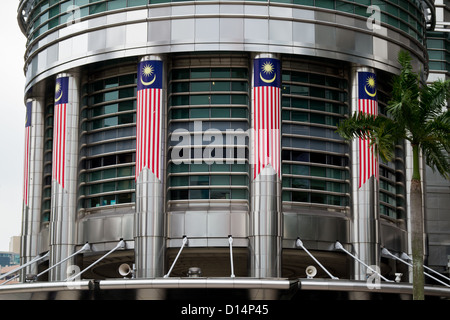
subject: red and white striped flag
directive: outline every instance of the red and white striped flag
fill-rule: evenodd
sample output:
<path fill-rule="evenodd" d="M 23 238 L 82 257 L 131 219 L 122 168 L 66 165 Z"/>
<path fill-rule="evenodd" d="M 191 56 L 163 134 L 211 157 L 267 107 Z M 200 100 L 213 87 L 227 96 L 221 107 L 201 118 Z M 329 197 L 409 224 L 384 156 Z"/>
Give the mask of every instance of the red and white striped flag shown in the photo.
<path fill-rule="evenodd" d="M 61 77 L 56 80 L 55 95 L 54 115 L 53 140 L 52 179 L 57 181 L 64 189 L 65 187 L 65 166 L 66 148 L 67 114 L 69 81 L 69 77 Z"/>
<path fill-rule="evenodd" d="M 358 112 L 363 114 L 377 116 L 378 114 L 378 104 L 376 96 L 377 92 L 376 85 L 376 74 L 369 72 L 358 72 L 358 79 L 359 83 Z M 375 176 L 378 180 L 378 157 L 375 153 L 374 147 L 370 145 L 370 140 L 359 138 L 359 189 L 371 176 Z"/>
<path fill-rule="evenodd" d="M 157 179 L 161 180 L 162 161 L 161 163 L 162 134 L 162 61 L 153 60 L 155 61 L 144 61 L 139 64 L 137 92 L 137 108 L 136 131 L 136 168 L 135 175 L 136 181 L 143 168 L 147 168 L 155 175 Z"/>
<path fill-rule="evenodd" d="M 257 177 L 266 166 L 270 165 L 281 179 L 281 78 L 280 61 L 276 59 L 266 58 L 262 58 L 254 60 L 254 77 L 253 96 L 252 117 L 253 139 L 253 180 Z"/>
<path fill-rule="evenodd" d="M 27 102 L 26 106 L 26 110 L 25 133 L 25 140 L 24 161 L 23 194 L 23 198 L 25 205 L 28 205 L 29 178 L 29 170 L 30 152 L 31 126 L 32 106 L 32 102 Z"/>

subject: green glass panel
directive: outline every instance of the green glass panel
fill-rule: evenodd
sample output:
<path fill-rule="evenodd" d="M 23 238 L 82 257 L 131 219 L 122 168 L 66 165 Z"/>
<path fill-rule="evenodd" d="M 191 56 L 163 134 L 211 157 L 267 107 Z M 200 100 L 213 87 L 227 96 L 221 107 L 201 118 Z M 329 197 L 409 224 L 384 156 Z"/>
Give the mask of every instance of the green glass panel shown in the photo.
<path fill-rule="evenodd" d="M 94 14 L 104 12 L 106 11 L 106 1 L 105 3 L 101 3 L 92 5 L 88 8 L 90 8 L 89 12 L 90 14 Z"/>
<path fill-rule="evenodd" d="M 131 7 L 144 5 L 148 4 L 148 0 L 128 0 L 128 7 Z"/>
<path fill-rule="evenodd" d="M 212 68 L 211 71 L 211 78 L 229 78 L 230 76 L 230 69 L 228 68 Z"/>
<path fill-rule="evenodd" d="M 101 184 L 97 184 L 95 185 L 91 185 L 89 189 L 89 194 L 93 194 L 100 193 L 101 191 Z"/>
<path fill-rule="evenodd" d="M 231 171 L 234 172 L 247 172 L 248 170 L 248 165 L 244 164 L 235 164 L 231 165 Z"/>
<path fill-rule="evenodd" d="M 170 179 L 170 185 L 173 186 L 188 186 L 189 184 L 189 180 L 187 176 L 172 176 Z"/>
<path fill-rule="evenodd" d="M 211 91 L 230 91 L 230 82 L 218 81 L 215 81 L 211 82 Z"/>
<path fill-rule="evenodd" d="M 244 189 L 232 189 L 231 192 L 231 198 L 234 199 L 248 199 L 248 191 Z"/>
<path fill-rule="evenodd" d="M 190 110 L 189 108 L 190 114 L 190 118 L 209 118 L 209 109 L 207 108 L 191 108 Z"/>
<path fill-rule="evenodd" d="M 103 170 L 103 179 L 108 179 L 115 178 L 116 176 L 116 169 L 114 168 L 115 169 L 111 169 Z"/>
<path fill-rule="evenodd" d="M 210 83 L 209 81 L 205 82 L 191 82 L 190 85 L 190 91 L 194 92 L 209 91 L 210 91 Z M 185 90 L 185 86 L 189 84 L 187 83 L 176 83 L 185 91 L 188 91 L 186 90 Z"/>
<path fill-rule="evenodd" d="M 127 100 L 129 101 L 124 101 L 119 103 L 118 110 L 119 112 L 123 111 L 127 111 L 134 110 L 135 108 L 135 101 L 133 101 Z"/>
<path fill-rule="evenodd" d="M 211 118 L 229 118 L 230 116 L 230 109 L 228 108 L 211 108 Z"/>
<path fill-rule="evenodd" d="M 104 108 L 104 114 L 109 114 L 118 112 L 118 104 L 116 103 L 117 104 L 105 105 Z"/>
<path fill-rule="evenodd" d="M 238 104 L 247 105 L 248 103 L 248 96 L 246 95 L 231 95 L 231 103 L 235 105 Z"/>
<path fill-rule="evenodd" d="M 210 191 L 210 195 L 211 199 L 230 199 L 231 191 L 232 190 L 226 189 L 211 189 Z"/>
<path fill-rule="evenodd" d="M 211 185 L 230 185 L 230 178 L 229 176 L 221 175 L 212 175 L 211 178 Z"/>
<path fill-rule="evenodd" d="M 209 165 L 203 163 L 201 164 L 191 164 L 190 167 L 190 171 L 193 172 L 209 172 Z"/>
<path fill-rule="evenodd" d="M 117 190 L 124 190 L 133 189 L 133 181 L 131 180 L 123 180 L 121 181 L 117 181 Z"/>
<path fill-rule="evenodd" d="M 314 6 L 314 0 L 293 0 L 294 5 L 295 4 L 304 5 L 310 6 Z"/>
<path fill-rule="evenodd" d="M 107 127 L 114 126 L 118 125 L 118 118 L 117 116 L 115 117 L 105 118 L 104 121 L 104 127 Z"/>
<path fill-rule="evenodd" d="M 205 185 L 209 185 L 209 176 L 205 175 L 195 175 L 189 177 L 190 181 L 190 185 L 192 186 Z"/>
<path fill-rule="evenodd" d="M 81 6 L 89 4 L 89 0 L 74 0 L 74 4 L 77 6 Z"/>
<path fill-rule="evenodd" d="M 189 110 L 191 109 L 175 109 L 173 110 L 172 111 L 172 119 L 185 119 L 189 118 Z"/>
<path fill-rule="evenodd" d="M 211 96 L 211 104 L 230 104 L 230 95 L 218 95 L 216 94 Z"/>
<path fill-rule="evenodd" d="M 248 112 L 246 108 L 231 108 L 231 117 L 234 118 L 248 118 Z"/>
<path fill-rule="evenodd" d="M 230 170 L 230 165 L 228 164 L 222 164 L 215 163 L 211 164 L 211 172 L 229 172 Z"/>
<path fill-rule="evenodd" d="M 243 176 L 239 175 L 240 176 L 234 175 L 232 175 L 231 178 L 231 185 L 241 185 L 246 186 L 248 184 L 248 180 L 247 176 Z"/>
<path fill-rule="evenodd" d="M 209 199 L 209 190 L 207 189 L 201 189 L 197 190 L 194 189 L 190 190 L 189 191 L 190 199 Z"/>
<path fill-rule="evenodd" d="M 247 92 L 248 90 L 248 83 L 246 82 L 240 82 L 234 81 L 232 82 L 231 83 L 232 91 L 243 91 Z"/>
<path fill-rule="evenodd" d="M 210 104 L 210 96 L 208 95 L 194 95 L 190 96 L 190 104 L 193 105 L 206 105 Z"/>
<path fill-rule="evenodd" d="M 209 78 L 210 76 L 210 69 L 208 68 L 201 68 L 197 69 L 192 69 L 191 72 L 191 78 L 194 79 L 205 78 Z"/>
<path fill-rule="evenodd" d="M 120 177 L 132 176 L 133 174 L 133 172 L 132 167 L 119 167 L 121 168 L 117 168 L 117 176 Z"/>
<path fill-rule="evenodd" d="M 234 79 L 238 78 L 242 78 L 247 79 L 248 77 L 248 69 L 244 68 L 231 68 L 231 78 L 235 78 Z"/>

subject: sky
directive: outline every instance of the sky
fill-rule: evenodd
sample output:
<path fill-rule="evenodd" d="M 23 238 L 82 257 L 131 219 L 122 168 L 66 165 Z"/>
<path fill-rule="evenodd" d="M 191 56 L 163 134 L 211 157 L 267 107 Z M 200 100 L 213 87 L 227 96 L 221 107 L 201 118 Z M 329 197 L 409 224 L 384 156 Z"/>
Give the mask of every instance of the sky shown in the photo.
<path fill-rule="evenodd" d="M 21 32 L 17 22 L 17 11 L 19 0 L 2 0 L 2 6 L 0 12 L 0 27 L 2 46 L 0 50 L 0 106 L 1 110 L 0 121 L 0 251 L 9 251 L 10 237 L 21 235 L 22 211 L 22 188 L 23 170 L 25 114 L 24 95 L 25 78 L 23 70 L 26 38 Z"/>

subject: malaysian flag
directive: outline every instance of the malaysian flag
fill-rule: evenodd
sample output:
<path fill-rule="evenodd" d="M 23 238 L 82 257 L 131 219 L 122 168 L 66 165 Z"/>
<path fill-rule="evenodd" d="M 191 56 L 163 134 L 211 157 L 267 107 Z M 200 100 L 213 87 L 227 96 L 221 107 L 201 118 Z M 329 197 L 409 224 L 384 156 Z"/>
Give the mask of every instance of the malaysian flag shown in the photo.
<path fill-rule="evenodd" d="M 143 61 L 139 64 L 137 86 L 137 108 L 136 131 L 136 181 L 143 168 L 147 167 L 156 177 L 157 179 L 161 180 L 161 168 L 162 126 L 162 88 L 163 62 L 156 60 Z"/>
<path fill-rule="evenodd" d="M 371 72 L 358 72 L 358 89 L 359 93 L 358 102 L 358 112 L 377 116 L 378 114 L 377 92 L 376 81 L 376 75 Z M 373 146 L 370 146 L 370 140 L 359 138 L 359 189 L 373 174 L 378 180 L 378 156 L 375 154 Z"/>
<path fill-rule="evenodd" d="M 277 174 L 281 178 L 281 100 L 281 68 L 279 59 L 265 58 L 261 58 L 254 61 L 254 78 L 252 115 L 253 141 L 253 180 L 259 175 L 265 167 L 270 165 Z"/>
<path fill-rule="evenodd" d="M 69 81 L 69 77 L 56 78 L 55 93 L 54 118 L 53 135 L 53 148 L 52 171 L 52 179 L 57 181 L 64 189 L 65 187 L 65 164 L 66 142 L 66 133 L 67 123 L 66 125 L 67 115 L 68 97 Z"/>
<path fill-rule="evenodd" d="M 24 161 L 23 194 L 23 198 L 25 205 L 28 205 L 28 197 L 29 181 L 29 177 L 30 143 L 31 133 L 30 131 L 31 127 L 32 105 L 32 101 L 26 103 L 26 109 L 25 132 L 25 140 Z"/>

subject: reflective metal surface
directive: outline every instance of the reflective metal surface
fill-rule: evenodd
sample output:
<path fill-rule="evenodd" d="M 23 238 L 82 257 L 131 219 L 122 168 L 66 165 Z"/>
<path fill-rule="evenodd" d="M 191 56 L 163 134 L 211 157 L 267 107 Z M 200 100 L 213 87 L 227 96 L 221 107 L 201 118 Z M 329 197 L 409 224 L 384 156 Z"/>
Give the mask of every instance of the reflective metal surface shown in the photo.
<path fill-rule="evenodd" d="M 27 88 L 47 77 L 71 68 L 93 62 L 116 58 L 150 54 L 158 54 L 191 51 L 245 51 L 301 54 L 343 60 L 395 72 L 397 67 L 396 56 L 390 55 L 402 48 L 410 49 L 415 57 L 414 64 L 419 68 L 425 63 L 424 50 L 416 40 L 399 33 L 396 29 L 384 24 L 374 31 L 367 28 L 365 17 L 355 15 L 350 18 L 336 11 L 331 13 L 316 7 L 299 8 L 279 3 L 251 2 L 213 3 L 165 3 L 148 9 L 130 9 L 124 12 L 83 18 L 80 22 L 67 26 L 63 26 L 48 32 L 30 44 L 27 56 Z"/>
<path fill-rule="evenodd" d="M 137 122 L 137 135 L 142 134 L 137 137 L 138 141 L 143 140 L 145 144 L 146 139 L 155 141 L 155 136 L 160 137 L 161 144 L 161 148 L 158 159 L 149 158 L 151 152 L 146 149 L 156 146 L 149 144 L 144 146 L 142 150 L 138 150 L 141 146 L 136 146 L 138 155 L 142 152 L 149 152 L 149 155 L 147 160 L 148 166 L 143 168 L 136 180 L 136 202 L 135 225 L 134 229 L 136 274 L 137 278 L 148 278 L 159 277 L 164 274 L 165 240 L 165 174 L 164 157 L 166 149 L 165 147 L 166 127 L 165 95 L 166 89 L 164 84 L 161 90 L 161 103 L 160 107 L 152 107 L 153 99 L 147 104 L 139 105 L 143 102 L 138 101 L 138 110 L 143 109 L 154 110 L 153 114 L 159 110 L 161 114 L 161 126 L 156 129 L 153 126 L 153 132 L 149 129 L 152 125 L 150 119 L 142 129 Z M 150 166 L 156 162 L 163 167 L 159 172 L 162 175 L 158 178 L 155 170 L 153 174 Z M 141 62 L 148 61 L 162 61 L 161 57 L 157 56 L 149 56 L 141 59 Z M 155 76 L 162 77 L 161 83 L 166 84 L 164 70 L 160 70 L 162 74 L 154 70 Z M 136 172 L 141 169 L 136 165 Z M 137 159 L 136 162 L 138 164 L 141 159 Z"/>
<path fill-rule="evenodd" d="M 65 132 L 64 157 L 65 161 L 61 164 L 64 168 L 65 174 L 65 187 L 52 177 L 52 194 L 50 224 L 50 266 L 56 264 L 73 253 L 77 242 L 75 221 L 76 217 L 78 176 L 78 162 L 79 98 L 79 83 L 78 76 L 62 74 L 58 77 L 69 77 L 68 86 L 68 99 L 65 124 Z M 73 263 L 72 259 L 66 262 L 49 271 L 49 278 L 53 281 L 59 281 L 67 278 L 67 267 Z"/>
<path fill-rule="evenodd" d="M 276 170 L 272 167 L 277 161 L 281 163 L 281 154 L 278 154 L 279 159 L 276 159 L 277 155 L 271 152 L 270 156 L 273 162 L 266 163 L 261 172 L 252 178 L 250 192 L 249 232 L 250 268 L 249 276 L 254 277 L 281 277 L 281 244 L 282 230 L 281 195 L 281 180 Z M 260 136 L 260 145 L 264 145 L 264 147 L 259 146 L 260 152 L 266 152 L 269 154 L 269 137 L 261 138 L 260 129 L 265 127 L 261 127 L 255 128 L 256 134 Z M 257 54 L 254 59 L 266 58 L 277 59 L 277 55 L 267 54 Z M 267 105 L 276 110 L 276 105 L 281 103 L 281 101 L 271 103 L 260 101 L 261 105 Z M 263 117 L 269 117 L 269 111 L 264 116 L 253 111 L 252 117 L 264 119 Z M 258 147 L 255 144 L 256 139 L 252 139 L 251 149 L 254 150 Z M 255 74 L 262 72 L 259 70 L 252 70 L 252 79 L 255 79 Z M 258 163 L 254 163 L 253 166 L 257 166 L 262 159 L 257 159 Z M 256 97 L 253 97 L 252 103 L 255 103 Z M 280 114 L 274 117 L 282 118 Z M 257 86 L 254 82 L 251 86 Z M 261 108 L 256 106 L 254 110 Z M 257 157 L 261 157 L 258 152 Z M 278 111 L 281 113 L 281 107 Z M 279 144 L 281 147 L 281 140 Z"/>
<path fill-rule="evenodd" d="M 28 193 L 23 196 L 27 197 L 26 202 L 23 203 L 21 249 L 21 264 L 24 264 L 32 260 L 35 256 L 39 254 L 39 236 L 41 221 L 41 206 L 43 160 L 44 135 L 43 118 L 43 102 L 40 97 L 39 99 L 30 99 L 26 102 L 31 104 L 31 127 L 29 135 L 28 171 L 27 175 L 28 179 L 23 182 L 28 185 Z M 23 276 L 30 273 L 36 273 L 36 265 L 32 265 L 23 271 Z"/>
<path fill-rule="evenodd" d="M 352 241 L 355 253 L 364 263 L 370 266 L 375 265 L 379 266 L 380 262 L 380 227 L 378 207 L 378 192 L 376 180 L 372 175 L 360 188 L 358 181 L 359 174 L 358 172 L 361 160 L 358 154 L 359 150 L 358 139 L 352 141 L 352 175 L 352 197 L 353 201 L 352 212 Z M 373 69 L 361 67 L 354 67 L 352 70 L 351 97 L 352 95 L 351 106 L 351 113 L 356 112 L 358 110 L 358 72 L 367 71 L 373 72 Z M 356 261 L 354 266 L 355 274 L 354 276 L 356 280 L 361 280 L 366 279 L 367 270 Z"/>

